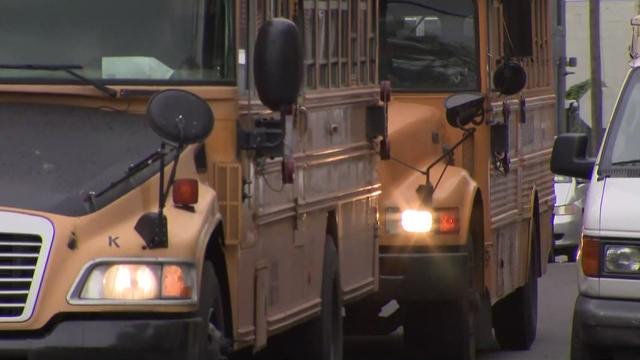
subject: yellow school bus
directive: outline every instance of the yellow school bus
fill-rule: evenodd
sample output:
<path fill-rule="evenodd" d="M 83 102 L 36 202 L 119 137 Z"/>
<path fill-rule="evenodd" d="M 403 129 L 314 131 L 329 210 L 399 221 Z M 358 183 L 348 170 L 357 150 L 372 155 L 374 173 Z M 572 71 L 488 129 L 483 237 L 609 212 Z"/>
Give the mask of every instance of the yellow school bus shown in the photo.
<path fill-rule="evenodd" d="M 85 358 L 224 359 L 238 351 L 256 352 L 264 348 L 290 351 L 293 358 L 342 359 L 342 307 L 374 292 L 378 285 L 377 209 L 381 188 L 377 175 L 378 145 L 385 133 L 377 69 L 377 4 L 373 1 L 138 0 L 47 2 L 37 0 L 2 4 L 0 14 L 0 269 L 0 357 Z M 275 335 L 297 339 L 296 344 L 277 349 Z"/>
<path fill-rule="evenodd" d="M 349 331 L 387 333 L 403 324 L 405 342 L 438 359 L 469 359 L 474 357 L 475 349 L 489 339 L 492 325 L 499 345 L 509 349 L 528 349 L 535 339 L 537 307 L 537 278 L 544 273 L 551 245 L 553 198 L 552 177 L 548 164 L 555 134 L 555 109 L 550 36 L 550 0 L 381 0 L 380 5 L 380 79 L 390 81 L 393 92 L 388 108 L 391 161 L 382 163 L 379 169 L 383 190 L 380 207 L 380 295 L 347 309 Z"/>

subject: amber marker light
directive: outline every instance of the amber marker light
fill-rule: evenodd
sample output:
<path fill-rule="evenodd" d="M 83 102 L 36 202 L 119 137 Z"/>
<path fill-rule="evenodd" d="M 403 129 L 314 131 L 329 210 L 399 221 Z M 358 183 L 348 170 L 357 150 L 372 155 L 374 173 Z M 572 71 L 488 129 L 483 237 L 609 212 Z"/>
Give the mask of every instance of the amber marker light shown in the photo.
<path fill-rule="evenodd" d="M 589 277 L 600 277 L 600 264 L 601 244 L 599 240 L 593 237 L 585 236 L 583 235 L 581 243 L 580 251 L 581 263 L 582 269 L 585 275 Z"/>
<path fill-rule="evenodd" d="M 192 295 L 192 285 L 187 283 L 185 275 L 181 266 L 175 265 L 166 265 L 163 270 L 162 293 L 162 297 L 169 298 L 190 298 Z"/>
<path fill-rule="evenodd" d="M 438 233 L 447 234 L 455 234 L 459 233 L 460 229 L 460 224 L 458 210 L 456 209 L 444 209 L 442 210 L 437 210 L 436 213 L 438 227 L 437 230 Z"/>
<path fill-rule="evenodd" d="M 188 206 L 196 204 L 198 201 L 198 181 L 195 179 L 178 179 L 174 181 L 173 190 L 173 201 L 175 205 L 180 206 Z"/>

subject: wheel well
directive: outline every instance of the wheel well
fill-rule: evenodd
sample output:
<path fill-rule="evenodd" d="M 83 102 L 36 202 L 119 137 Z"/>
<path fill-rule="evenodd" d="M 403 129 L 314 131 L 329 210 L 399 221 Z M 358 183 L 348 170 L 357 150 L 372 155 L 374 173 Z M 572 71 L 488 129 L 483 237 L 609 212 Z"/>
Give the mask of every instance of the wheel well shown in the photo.
<path fill-rule="evenodd" d="M 224 242 L 224 232 L 222 224 L 219 224 L 212 233 L 208 242 L 204 259 L 210 261 L 214 268 L 215 273 L 219 283 L 224 308 L 225 320 L 225 334 L 229 339 L 233 339 L 233 319 L 231 309 L 231 303 L 230 290 L 228 280 L 228 275 L 223 246 Z"/>
<path fill-rule="evenodd" d="M 534 194 L 532 214 L 533 218 L 533 224 L 536 228 L 536 237 L 532 241 L 534 242 L 532 248 L 535 261 L 535 267 L 538 278 L 542 276 L 542 266 L 540 256 L 541 252 L 540 241 L 540 224 L 539 201 L 538 193 L 537 190 Z"/>
<path fill-rule="evenodd" d="M 335 210 L 330 210 L 327 215 L 326 230 L 326 234 L 331 236 L 333 240 L 335 246 L 338 251 L 339 251 L 338 240 L 338 229 L 337 216 Z"/>
<path fill-rule="evenodd" d="M 483 289 L 484 287 L 484 246 L 485 242 L 484 235 L 484 220 L 483 201 L 481 192 L 479 190 L 475 193 L 474 197 L 470 221 L 470 232 L 475 243 L 473 246 L 473 250 L 475 253 L 475 258 L 480 260 L 481 269 L 477 269 L 478 277 L 477 281 L 479 281 Z"/>

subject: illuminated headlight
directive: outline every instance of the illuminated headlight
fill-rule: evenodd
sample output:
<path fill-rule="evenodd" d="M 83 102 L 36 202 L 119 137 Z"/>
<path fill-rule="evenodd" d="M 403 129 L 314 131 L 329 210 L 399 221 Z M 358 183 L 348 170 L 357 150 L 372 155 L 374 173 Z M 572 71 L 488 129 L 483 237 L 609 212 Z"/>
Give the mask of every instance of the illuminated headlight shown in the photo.
<path fill-rule="evenodd" d="M 565 205 L 557 206 L 554 209 L 554 214 L 557 215 L 574 215 L 580 212 L 580 208 L 578 205 L 574 204 L 569 204 Z"/>
<path fill-rule="evenodd" d="M 401 220 L 401 224 L 403 229 L 408 232 L 415 233 L 425 233 L 430 231 L 432 227 L 433 217 L 431 212 L 426 210 L 406 210 L 402 212 Z"/>
<path fill-rule="evenodd" d="M 618 273 L 640 273 L 640 247 L 617 245 L 609 245 L 605 247 L 605 269 L 607 272 Z"/>
<path fill-rule="evenodd" d="M 99 265 L 92 268 L 79 295 L 80 300 L 146 301 L 151 300 L 191 300 L 195 294 L 196 278 L 195 268 L 191 265 L 178 264 L 142 263 L 138 264 L 130 263 L 124 264 L 113 263 Z"/>

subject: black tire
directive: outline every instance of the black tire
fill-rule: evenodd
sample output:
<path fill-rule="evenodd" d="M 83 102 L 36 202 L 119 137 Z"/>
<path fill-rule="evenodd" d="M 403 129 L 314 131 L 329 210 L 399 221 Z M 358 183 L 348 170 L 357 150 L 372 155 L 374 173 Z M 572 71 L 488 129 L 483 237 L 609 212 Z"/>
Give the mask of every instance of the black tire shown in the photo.
<path fill-rule="evenodd" d="M 570 360 L 598 360 L 603 358 L 602 355 L 601 350 L 591 345 L 584 341 L 582 331 L 579 320 L 577 315 L 574 310 L 571 340 Z"/>
<path fill-rule="evenodd" d="M 224 304 L 222 300 L 220 284 L 217 277 L 211 262 L 205 261 L 203 265 L 200 289 L 199 303 L 197 312 L 202 321 L 206 331 L 200 342 L 200 348 L 198 354 L 199 360 L 215 360 L 226 359 L 230 349 L 230 342 L 228 338 L 223 332 L 226 328 Z"/>
<path fill-rule="evenodd" d="M 538 281 L 536 262 L 538 257 L 536 241 L 538 232 L 536 226 L 533 227 L 528 274 L 528 279 L 525 285 L 521 287 L 498 302 L 493 309 L 493 321 L 496 339 L 498 343 L 503 349 L 516 350 L 528 350 L 536 339 L 537 323 Z"/>
<path fill-rule="evenodd" d="M 342 299 L 338 255 L 336 247 L 331 236 L 327 235 L 326 237 L 321 296 L 321 304 L 322 308 L 320 316 L 301 328 L 303 338 L 296 352 L 295 358 L 299 360 L 343 360 L 343 334 Z"/>

